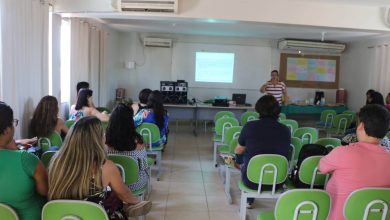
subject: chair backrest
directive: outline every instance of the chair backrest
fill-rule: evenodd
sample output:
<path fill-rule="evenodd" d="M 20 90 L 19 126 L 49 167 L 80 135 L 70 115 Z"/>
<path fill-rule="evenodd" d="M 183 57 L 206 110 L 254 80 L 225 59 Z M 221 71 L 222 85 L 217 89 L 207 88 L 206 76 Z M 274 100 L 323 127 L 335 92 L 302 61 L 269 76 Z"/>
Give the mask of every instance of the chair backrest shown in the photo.
<path fill-rule="evenodd" d="M 61 147 L 62 143 L 62 139 L 60 135 L 57 132 L 53 131 L 55 132 L 51 132 L 48 137 L 40 137 L 38 140 L 38 145 L 44 152 L 48 150 L 50 147 L 54 146 Z"/>
<path fill-rule="evenodd" d="M 56 152 L 57 151 L 47 151 L 43 153 L 41 157 L 41 160 L 45 167 L 48 168 L 52 157 L 53 157 Z"/>
<path fill-rule="evenodd" d="M 107 215 L 105 210 L 99 205 L 95 203 L 86 201 L 76 200 L 54 200 L 45 204 L 42 210 L 42 220 L 61 220 L 74 219 L 87 220 L 91 219 L 96 220 L 107 220 L 109 219 Z"/>
<path fill-rule="evenodd" d="M 224 117 L 228 117 L 235 118 L 235 116 L 233 112 L 229 111 L 220 111 L 216 113 L 214 117 L 214 122 L 215 122 L 219 119 Z"/>
<path fill-rule="evenodd" d="M 337 129 L 336 133 L 338 134 L 342 134 L 346 132 L 344 131 L 350 126 L 351 122 L 351 116 L 348 114 L 339 114 L 335 116 L 332 123 L 332 128 Z"/>
<path fill-rule="evenodd" d="M 298 160 L 298 157 L 302 147 L 302 143 L 300 138 L 295 137 L 291 137 L 291 142 L 290 146 L 293 147 L 293 160 Z"/>
<path fill-rule="evenodd" d="M 278 116 L 279 121 L 282 120 L 286 120 L 287 119 L 286 114 L 282 113 L 279 113 L 279 118 Z"/>
<path fill-rule="evenodd" d="M 224 136 L 224 133 L 225 131 L 228 127 L 239 126 L 237 119 L 229 117 L 224 117 L 219 119 L 218 119 L 215 124 L 215 131 L 216 135 L 220 135 Z M 222 142 L 224 139 L 224 137 L 222 137 Z"/>
<path fill-rule="evenodd" d="M 230 141 L 229 146 L 229 150 L 231 154 L 234 154 L 235 150 L 235 147 L 236 149 L 238 142 L 238 138 L 240 137 L 235 137 Z"/>
<path fill-rule="evenodd" d="M 329 148 L 333 148 L 332 149 L 336 147 L 341 146 L 341 140 L 337 138 L 321 138 L 317 140 L 318 141 L 314 143 L 317 144 L 318 144 L 323 146 L 329 149 Z"/>
<path fill-rule="evenodd" d="M 137 162 L 132 158 L 128 156 L 122 155 L 108 155 L 108 159 L 114 162 L 116 165 L 120 170 L 125 184 L 128 185 L 132 184 L 137 182 L 139 177 L 139 168 Z"/>
<path fill-rule="evenodd" d="M 357 113 L 354 111 L 347 110 L 341 113 L 344 114 L 350 115 L 351 119 L 351 122 L 354 122 L 356 119 L 357 114 L 356 116 Z"/>
<path fill-rule="evenodd" d="M 330 127 L 333 119 L 336 114 L 337 114 L 335 110 L 325 110 L 321 112 L 320 118 L 320 122 L 326 123 L 324 125 L 324 127 Z"/>
<path fill-rule="evenodd" d="M 390 220 L 390 188 L 363 188 L 354 191 L 350 194 L 345 203 L 343 213 L 346 220 L 357 220 L 355 219 L 364 220 Z"/>
<path fill-rule="evenodd" d="M 246 111 L 248 112 L 244 112 L 241 116 L 240 120 L 241 126 L 245 125 L 248 121 L 257 120 L 259 119 L 259 113 L 252 111 Z"/>
<path fill-rule="evenodd" d="M 299 179 L 302 183 L 310 185 L 311 190 L 314 186 L 325 186 L 329 176 L 324 174 L 320 173 L 318 169 L 318 164 L 322 156 L 312 156 L 303 160 L 302 164 L 300 165 L 299 172 Z"/>
<path fill-rule="evenodd" d="M 231 141 L 234 137 L 239 137 L 240 134 L 242 129 L 242 126 L 232 126 L 234 127 L 229 127 L 225 129 L 224 139 L 223 140 L 224 144 L 229 145 Z"/>
<path fill-rule="evenodd" d="M 16 212 L 9 206 L 5 204 L 1 203 L 0 204 L 0 215 L 1 219 L 8 220 L 19 220 L 19 218 Z"/>
<path fill-rule="evenodd" d="M 287 159 L 283 156 L 275 154 L 260 154 L 262 155 L 257 155 L 251 158 L 248 164 L 247 171 L 247 176 L 250 181 L 259 185 L 258 189 L 258 193 L 261 193 L 261 189 L 263 184 L 272 185 L 272 194 L 275 194 L 276 185 L 282 183 L 286 180 L 287 176 L 288 168 L 288 163 Z"/>
<path fill-rule="evenodd" d="M 142 123 L 141 125 L 136 128 L 136 130 L 143 138 L 144 144 L 151 149 L 152 149 L 152 143 L 158 142 L 160 139 L 160 132 L 158 126 L 152 123 Z"/>
<path fill-rule="evenodd" d="M 315 143 L 318 139 L 318 131 L 316 128 L 308 127 L 303 127 L 296 129 L 293 135 L 295 137 L 297 137 L 301 139 L 301 141 L 302 145 L 311 143 Z"/>
<path fill-rule="evenodd" d="M 108 126 L 108 122 L 104 122 L 106 121 L 102 122 L 104 121 L 101 122 L 103 129 L 106 129 Z"/>
<path fill-rule="evenodd" d="M 279 121 L 280 123 L 285 125 L 290 129 L 291 133 L 292 136 L 297 128 L 298 129 L 299 126 L 297 121 L 296 120 L 288 119 L 284 119 L 286 120 L 281 120 Z"/>
<path fill-rule="evenodd" d="M 308 220 L 326 220 L 329 214 L 331 204 L 331 200 L 329 194 L 323 190 L 311 189 L 293 189 L 295 190 L 290 190 L 282 194 L 277 201 L 275 208 L 274 214 L 276 220 L 299 220 L 303 219 Z"/>
<path fill-rule="evenodd" d="M 70 128 L 72 125 L 73 127 L 73 125 L 75 122 L 75 120 L 68 120 L 65 122 L 67 127 Z"/>

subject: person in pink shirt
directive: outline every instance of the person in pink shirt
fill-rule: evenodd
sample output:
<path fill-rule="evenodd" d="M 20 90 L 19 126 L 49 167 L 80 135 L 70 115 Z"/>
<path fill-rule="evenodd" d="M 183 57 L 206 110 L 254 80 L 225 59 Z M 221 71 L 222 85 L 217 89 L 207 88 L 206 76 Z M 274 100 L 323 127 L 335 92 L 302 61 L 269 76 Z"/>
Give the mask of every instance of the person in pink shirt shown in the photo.
<path fill-rule="evenodd" d="M 390 113 L 382 106 L 374 104 L 372 105 L 367 105 L 360 109 L 359 116 L 359 122 L 356 130 L 357 134 L 358 142 L 345 146 L 338 147 L 331 151 L 328 155 L 323 157 L 319 163 L 319 168 L 320 172 L 333 174 L 326 186 L 326 191 L 330 194 L 332 201 L 332 205 L 329 220 L 344 220 L 343 211 L 344 203 L 349 194 L 355 190 L 366 187 L 390 187 L 390 172 L 388 171 L 390 166 L 390 154 L 384 147 L 380 145 L 380 140 L 385 136 L 388 131 L 390 123 Z"/>

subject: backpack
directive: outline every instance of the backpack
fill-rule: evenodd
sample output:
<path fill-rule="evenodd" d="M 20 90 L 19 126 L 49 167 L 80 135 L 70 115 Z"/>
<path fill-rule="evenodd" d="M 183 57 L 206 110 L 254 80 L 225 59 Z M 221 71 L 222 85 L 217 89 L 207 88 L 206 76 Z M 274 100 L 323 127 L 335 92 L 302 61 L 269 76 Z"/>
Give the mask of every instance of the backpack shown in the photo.
<path fill-rule="evenodd" d="M 299 170 L 302 163 L 305 159 L 311 156 L 321 156 L 326 155 L 330 152 L 327 148 L 322 145 L 316 144 L 307 144 L 303 145 L 299 154 L 297 164 L 295 165 L 293 170 L 290 175 L 290 178 L 294 185 L 298 188 L 308 188 L 311 186 L 301 182 L 299 179 Z"/>

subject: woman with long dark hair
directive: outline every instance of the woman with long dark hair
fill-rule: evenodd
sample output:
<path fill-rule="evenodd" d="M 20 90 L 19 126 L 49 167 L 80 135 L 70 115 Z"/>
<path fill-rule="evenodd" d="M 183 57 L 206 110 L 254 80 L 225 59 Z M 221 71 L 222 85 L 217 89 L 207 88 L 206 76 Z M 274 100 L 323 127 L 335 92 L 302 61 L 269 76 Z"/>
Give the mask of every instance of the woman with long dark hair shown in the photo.
<path fill-rule="evenodd" d="M 34 112 L 30 125 L 30 129 L 33 136 L 41 137 L 45 137 L 49 136 L 51 132 L 56 132 L 64 137 L 68 131 L 68 128 L 65 123 L 64 120 L 58 117 L 59 110 L 58 106 L 58 102 L 55 96 L 44 96 L 40 101 L 37 106 Z"/>
<path fill-rule="evenodd" d="M 89 89 L 85 88 L 79 91 L 78 97 L 75 108 L 75 112 L 72 113 L 69 118 L 71 120 L 77 120 L 83 117 L 88 116 L 95 116 L 99 119 L 104 122 L 108 122 L 109 118 L 107 114 L 101 113 L 95 108 L 93 104 L 92 97 L 93 91 Z"/>
<path fill-rule="evenodd" d="M 148 173 L 147 154 L 143 144 L 142 136 L 138 134 L 134 126 L 133 115 L 133 110 L 124 104 L 119 104 L 113 111 L 110 116 L 108 126 L 106 130 L 106 144 L 109 148 L 108 150 L 108 154 L 124 155 L 132 158 L 138 163 L 139 171 L 139 177 L 137 182 L 128 186 L 132 190 L 130 191 L 135 191 L 141 189 L 147 185 L 148 179 Z"/>
<path fill-rule="evenodd" d="M 134 117 L 134 122 L 135 128 L 145 122 L 152 123 L 156 124 L 160 131 L 160 139 L 159 143 L 152 143 L 153 146 L 158 146 L 161 144 L 166 144 L 169 119 L 163 105 L 163 97 L 160 91 L 156 90 L 153 90 L 148 97 L 146 108 L 140 110 Z"/>

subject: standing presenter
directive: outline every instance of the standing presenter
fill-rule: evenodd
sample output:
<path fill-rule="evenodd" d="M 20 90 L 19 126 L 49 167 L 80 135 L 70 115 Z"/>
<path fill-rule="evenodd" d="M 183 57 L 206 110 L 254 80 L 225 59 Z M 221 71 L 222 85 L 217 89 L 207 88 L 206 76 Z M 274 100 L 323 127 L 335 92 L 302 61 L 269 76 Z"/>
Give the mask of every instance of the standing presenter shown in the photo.
<path fill-rule="evenodd" d="M 271 80 L 267 81 L 264 85 L 261 86 L 260 91 L 260 92 L 265 93 L 269 95 L 273 95 L 275 98 L 275 99 L 280 103 L 278 104 L 287 103 L 287 91 L 286 86 L 283 82 L 279 81 L 279 74 L 277 70 L 273 70 L 271 73 Z"/>

